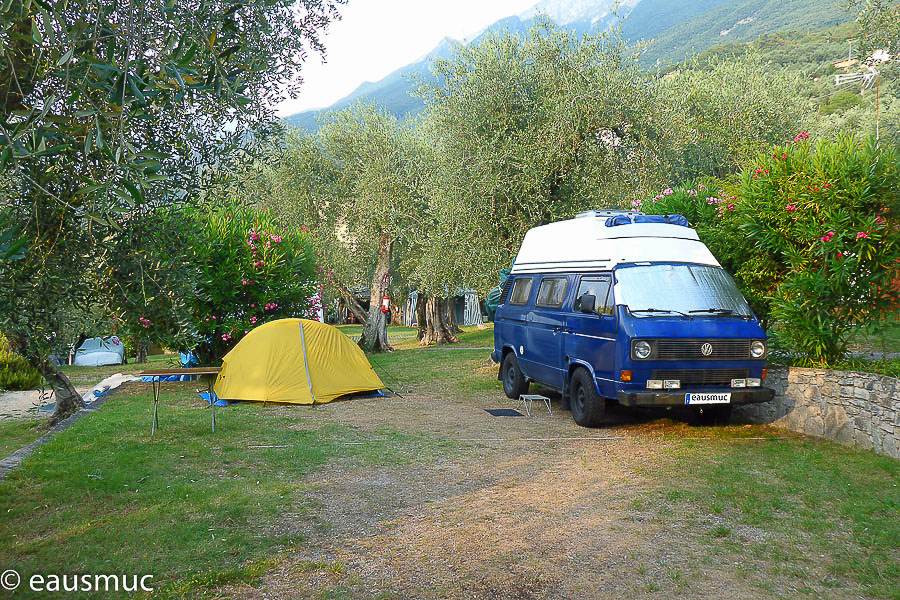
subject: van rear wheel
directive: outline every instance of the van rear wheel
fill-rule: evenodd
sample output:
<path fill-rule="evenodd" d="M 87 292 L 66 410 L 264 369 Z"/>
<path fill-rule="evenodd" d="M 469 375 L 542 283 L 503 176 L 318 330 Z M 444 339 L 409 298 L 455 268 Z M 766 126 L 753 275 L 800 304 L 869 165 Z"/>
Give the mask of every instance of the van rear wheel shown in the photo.
<path fill-rule="evenodd" d="M 573 417 L 576 423 L 585 427 L 597 427 L 601 425 L 606 415 L 606 399 L 600 396 L 596 390 L 596 386 L 589 372 L 583 368 L 579 368 L 573 373 L 570 388 L 570 406 Z"/>
<path fill-rule="evenodd" d="M 515 354 L 510 351 L 502 360 L 501 370 L 504 392 L 508 398 L 517 400 L 523 394 L 528 393 L 529 384 L 520 370 Z"/>

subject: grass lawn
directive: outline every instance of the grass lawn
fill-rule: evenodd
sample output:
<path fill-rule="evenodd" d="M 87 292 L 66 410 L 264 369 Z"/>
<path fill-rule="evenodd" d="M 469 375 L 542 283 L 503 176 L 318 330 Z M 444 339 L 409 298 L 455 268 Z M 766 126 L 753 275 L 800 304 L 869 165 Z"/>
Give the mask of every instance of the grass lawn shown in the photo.
<path fill-rule="evenodd" d="M 178 354 L 149 355 L 147 363 L 139 363 L 129 362 L 128 364 L 93 367 L 88 367 L 69 365 L 62 366 L 61 369 L 75 385 L 88 385 L 92 386 L 109 376 L 119 373 L 127 374 L 152 369 L 175 368 L 180 367 L 180 358 Z"/>
<path fill-rule="evenodd" d="M 885 328 L 878 334 L 874 334 L 861 330 L 855 333 L 852 337 L 851 347 L 853 351 L 866 352 L 875 352 L 900 353 L 900 313 L 893 320 L 889 321 Z"/>
<path fill-rule="evenodd" d="M 148 384 L 120 391 L 97 415 L 82 420 L 44 446 L 0 484 L 0 557 L 4 566 L 14 565 L 21 574 L 44 573 L 48 564 L 69 572 L 106 573 L 153 573 L 166 588 L 163 597 L 195 598 L 225 582 L 252 580 L 269 561 L 268 556 L 303 539 L 294 531 L 271 530 L 270 521 L 286 514 L 299 521 L 317 521 L 316 505 L 305 498 L 303 477 L 331 461 L 348 460 L 362 465 L 401 464 L 453 451 L 452 443 L 384 428 L 369 437 L 351 429 L 313 420 L 314 408 L 276 413 L 271 406 L 239 404 L 220 411 L 215 435 L 209 431 L 209 410 L 190 398 L 190 383 L 173 383 L 162 388 L 159 433 L 150 438 L 151 400 Z"/>
<path fill-rule="evenodd" d="M 150 438 L 151 397 L 149 384 L 128 384 L 96 412 L 44 445 L 0 485 L 0 565 L 27 575 L 46 572 L 154 574 L 155 598 L 231 598 L 588 597 L 600 589 L 609 597 L 705 597 L 900 598 L 900 461 L 763 426 L 696 427 L 668 419 L 630 416 L 600 431 L 581 430 L 555 401 L 552 414 L 509 420 L 488 417 L 482 408 L 508 406 L 482 346 L 491 346 L 492 329 L 469 328 L 456 347 L 400 350 L 370 358 L 383 381 L 404 398 L 339 402 L 319 407 L 284 407 L 238 404 L 217 411 L 217 431 L 209 431 L 209 409 L 194 395 L 191 382 L 164 385 L 158 434 Z M 28 432 L 28 424 L 0 423 L 0 436 L 9 447 Z M 579 442 L 589 435 L 605 441 Z M 31 597 L 21 588 L 15 598 Z"/>
<path fill-rule="evenodd" d="M 8 420 L 0 421 L 0 458 L 3 458 L 35 440 L 45 432 L 44 421 L 41 419 L 24 419 L 22 420 Z"/>

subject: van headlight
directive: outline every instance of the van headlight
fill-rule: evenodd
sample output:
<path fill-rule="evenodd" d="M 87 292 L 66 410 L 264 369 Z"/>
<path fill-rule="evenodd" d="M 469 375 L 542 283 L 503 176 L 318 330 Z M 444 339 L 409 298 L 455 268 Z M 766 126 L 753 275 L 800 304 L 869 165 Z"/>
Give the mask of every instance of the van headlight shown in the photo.
<path fill-rule="evenodd" d="M 752 358 L 761 358 L 765 355 L 766 351 L 766 346 L 764 341 L 758 340 L 754 340 L 750 346 L 750 353 Z"/>
<path fill-rule="evenodd" d="M 643 340 L 641 340 L 634 343 L 633 348 L 633 357 L 640 360 L 647 359 L 651 355 L 652 349 L 650 343 Z"/>

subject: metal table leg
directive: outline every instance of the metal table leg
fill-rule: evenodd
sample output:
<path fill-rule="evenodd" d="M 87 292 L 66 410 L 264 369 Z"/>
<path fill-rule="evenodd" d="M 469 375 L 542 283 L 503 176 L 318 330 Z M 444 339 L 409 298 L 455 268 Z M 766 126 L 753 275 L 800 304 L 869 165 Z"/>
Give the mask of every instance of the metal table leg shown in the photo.
<path fill-rule="evenodd" d="M 155 431 L 159 428 L 158 421 L 158 407 L 160 390 L 161 384 L 158 379 L 154 377 L 152 381 L 154 400 L 154 409 L 152 426 L 151 431 L 151 436 L 155 436 Z"/>
<path fill-rule="evenodd" d="M 213 395 L 213 381 L 211 377 L 207 377 L 207 381 L 208 397 L 210 402 L 212 418 L 212 432 L 215 433 L 215 399 Z"/>

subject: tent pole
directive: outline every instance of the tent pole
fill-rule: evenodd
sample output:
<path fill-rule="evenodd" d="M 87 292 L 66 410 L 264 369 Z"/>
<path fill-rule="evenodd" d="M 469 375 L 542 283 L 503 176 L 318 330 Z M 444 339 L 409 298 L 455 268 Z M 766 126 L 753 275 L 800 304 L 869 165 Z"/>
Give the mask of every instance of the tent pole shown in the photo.
<path fill-rule="evenodd" d="M 309 389 L 311 400 L 312 398 L 312 405 L 315 406 L 316 402 L 312 387 L 312 383 L 309 370 L 304 336 L 303 325 L 302 320 L 300 320 L 299 324 L 301 339 L 301 344 Z"/>

